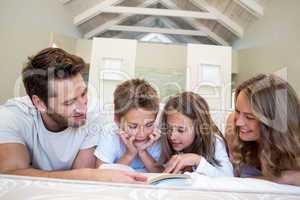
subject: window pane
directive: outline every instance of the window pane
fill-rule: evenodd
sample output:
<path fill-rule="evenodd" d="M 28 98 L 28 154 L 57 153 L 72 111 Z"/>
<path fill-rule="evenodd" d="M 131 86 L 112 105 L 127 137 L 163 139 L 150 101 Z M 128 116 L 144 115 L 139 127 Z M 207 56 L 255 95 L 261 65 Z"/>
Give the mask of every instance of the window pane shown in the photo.
<path fill-rule="evenodd" d="M 122 63 L 122 59 L 114 58 L 103 58 L 104 65 L 103 67 L 104 69 L 117 70 L 121 70 Z"/>
<path fill-rule="evenodd" d="M 216 65 L 203 64 L 202 63 L 200 72 L 199 77 L 201 77 L 201 81 L 206 82 L 212 83 L 217 85 L 221 85 L 220 66 Z"/>

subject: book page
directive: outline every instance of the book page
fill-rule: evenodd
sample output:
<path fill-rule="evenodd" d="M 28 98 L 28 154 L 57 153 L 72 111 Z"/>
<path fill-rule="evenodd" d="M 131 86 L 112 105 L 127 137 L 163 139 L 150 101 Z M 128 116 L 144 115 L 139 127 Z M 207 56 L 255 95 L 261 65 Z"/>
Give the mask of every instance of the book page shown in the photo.
<path fill-rule="evenodd" d="M 152 185 L 160 185 L 169 186 L 187 186 L 191 185 L 191 178 L 189 175 L 185 174 L 171 174 L 164 173 L 160 174 L 154 174 L 148 175 L 148 180 L 147 182 Z"/>
<path fill-rule="evenodd" d="M 160 173 L 144 173 L 142 174 L 148 178 L 147 183 L 147 184 L 159 186 L 175 186 L 173 187 L 180 186 L 190 186 L 192 185 L 190 176 L 186 174 L 178 174 Z M 115 164 L 107 164 L 103 163 L 105 164 L 100 165 L 99 169 L 122 170 L 121 171 L 135 172 L 135 170 L 129 166 L 121 164 L 113 163 Z"/>

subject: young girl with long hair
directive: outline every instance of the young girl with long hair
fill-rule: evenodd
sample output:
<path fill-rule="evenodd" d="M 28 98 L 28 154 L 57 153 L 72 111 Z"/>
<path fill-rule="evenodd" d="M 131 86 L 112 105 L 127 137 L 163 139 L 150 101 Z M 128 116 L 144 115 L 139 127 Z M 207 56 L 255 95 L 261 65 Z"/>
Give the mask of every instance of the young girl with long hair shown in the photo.
<path fill-rule="evenodd" d="M 191 92 L 184 92 L 169 99 L 165 106 L 161 116 L 161 122 L 160 126 L 162 131 L 162 160 L 166 163 L 164 172 L 169 173 L 182 173 L 186 171 L 192 171 L 201 173 L 210 176 L 233 176 L 233 170 L 232 165 L 229 159 L 225 139 L 213 121 L 210 114 L 208 104 L 202 97 L 195 93 Z"/>

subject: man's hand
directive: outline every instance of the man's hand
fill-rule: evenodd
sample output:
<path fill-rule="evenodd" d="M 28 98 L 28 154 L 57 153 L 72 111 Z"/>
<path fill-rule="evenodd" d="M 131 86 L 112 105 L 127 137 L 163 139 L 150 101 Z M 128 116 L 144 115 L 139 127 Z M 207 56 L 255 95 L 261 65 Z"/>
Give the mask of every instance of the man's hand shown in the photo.
<path fill-rule="evenodd" d="M 86 168 L 69 170 L 61 171 L 44 171 L 39 169 L 35 169 L 29 165 L 30 161 L 30 157 L 27 149 L 25 145 L 21 144 L 0 144 L 0 173 L 28 176 L 41 177 L 53 178 L 70 179 L 77 180 L 100 181 L 112 182 L 127 183 L 144 183 L 147 179 L 146 177 L 139 173 L 119 171 L 117 170 L 107 170 Z"/>
<path fill-rule="evenodd" d="M 140 184 L 145 184 L 147 180 L 147 177 L 143 176 L 141 173 L 133 172 L 122 171 L 118 170 L 98 169 L 90 169 L 89 172 L 91 176 L 90 176 L 92 181 L 97 181 L 114 182 L 121 183 Z"/>
<path fill-rule="evenodd" d="M 201 158 L 199 155 L 191 153 L 186 153 L 188 154 L 184 154 L 176 155 L 172 156 L 170 160 L 166 163 L 166 167 L 165 168 L 164 173 L 181 173 L 182 170 L 188 167 L 196 166 L 199 165 Z"/>

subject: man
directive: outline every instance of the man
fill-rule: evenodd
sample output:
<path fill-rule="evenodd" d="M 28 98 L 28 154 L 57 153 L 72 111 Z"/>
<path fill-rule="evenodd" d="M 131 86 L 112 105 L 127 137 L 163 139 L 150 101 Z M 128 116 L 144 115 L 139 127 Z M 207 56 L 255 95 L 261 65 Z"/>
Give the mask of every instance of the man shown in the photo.
<path fill-rule="evenodd" d="M 30 59 L 22 72 L 23 82 L 28 96 L 10 100 L 0 108 L 0 173 L 19 175 L 56 178 L 89 180 L 96 181 L 111 181 L 135 183 L 141 181 L 145 181 L 145 177 L 135 173 L 130 173 L 113 170 L 103 170 L 95 169 L 95 158 L 93 155 L 94 149 L 98 141 L 98 136 L 101 131 L 100 121 L 96 119 L 92 119 L 87 118 L 87 88 L 81 74 L 86 64 L 81 58 L 70 54 L 61 49 L 55 48 L 48 48 L 41 51 Z"/>

